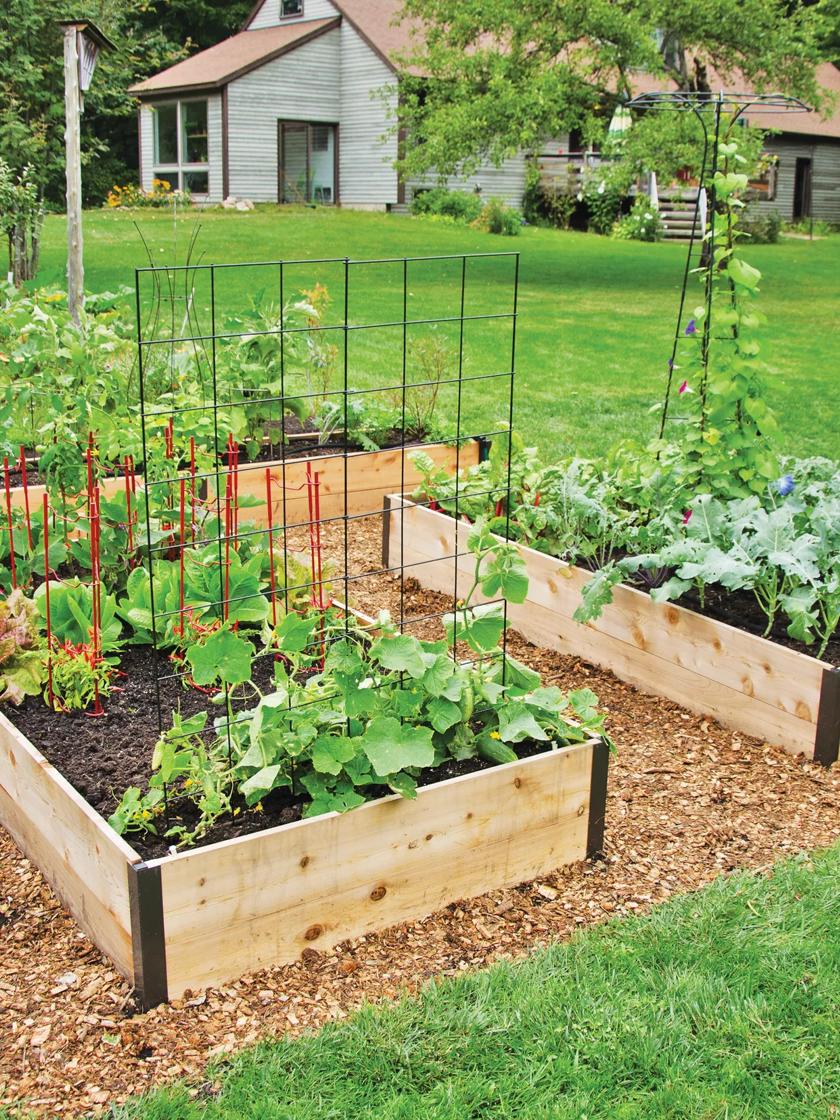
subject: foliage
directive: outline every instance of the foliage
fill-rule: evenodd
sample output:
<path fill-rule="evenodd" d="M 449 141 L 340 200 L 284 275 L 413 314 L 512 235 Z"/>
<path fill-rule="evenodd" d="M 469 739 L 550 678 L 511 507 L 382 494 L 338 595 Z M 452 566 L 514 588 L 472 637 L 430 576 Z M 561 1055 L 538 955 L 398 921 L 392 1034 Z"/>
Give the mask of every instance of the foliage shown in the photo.
<path fill-rule="evenodd" d="M 739 227 L 739 232 L 754 244 L 773 243 L 778 242 L 782 226 L 782 220 L 778 211 L 774 210 L 764 213 L 755 212 L 748 206 L 740 218 Z"/>
<path fill-rule="evenodd" d="M 0 605 L 0 703 L 20 704 L 27 695 L 39 695 L 45 675 L 44 662 L 42 651 L 43 643 L 40 637 L 37 621 L 38 612 L 36 605 L 17 588 Z"/>
<path fill-rule="evenodd" d="M 224 688 L 225 717 L 216 721 L 213 735 L 206 742 L 196 719 L 182 723 L 178 715 L 156 748 L 151 785 L 145 793 L 134 787 L 128 789 L 110 822 L 120 831 L 156 830 L 157 792 L 167 785 L 170 799 L 195 808 L 169 824 L 166 835 L 191 844 L 238 798 L 257 811 L 265 799 L 279 793 L 307 799 L 306 815 L 348 810 L 387 789 L 414 798 L 423 769 L 475 757 L 498 763 L 516 759 L 515 744 L 534 739 L 555 747 L 604 731 L 594 695 L 586 690 L 565 695 L 555 688 L 541 688 L 538 675 L 506 657 L 498 647 L 504 627 L 503 597 L 521 603 L 527 590 L 527 577 L 515 547 L 496 541 L 484 526 L 476 525 L 468 543 L 475 557 L 474 585 L 454 616 L 445 621 L 449 642 L 426 642 L 396 631 L 386 614 L 380 615 L 374 639 L 333 608 L 288 612 L 274 630 L 245 637 L 226 620 L 203 640 L 190 643 L 186 656 L 196 685 Z M 261 654 L 274 653 L 274 680 L 266 693 L 253 680 L 254 641 L 265 641 Z M 463 664 L 454 656 L 458 642 L 466 642 L 476 660 Z M 470 600 L 479 591 L 491 602 L 474 606 Z"/>
<path fill-rule="evenodd" d="M 822 18 L 812 10 L 773 0 L 680 0 L 676 3 L 634 1 L 620 6 L 606 0 L 560 7 L 533 0 L 493 0 L 489 3 L 454 6 L 444 0 L 406 0 L 402 12 L 416 30 L 415 46 L 403 61 L 412 67 L 402 78 L 398 123 L 412 138 L 400 165 L 407 178 L 434 170 L 439 175 L 470 172 L 486 160 L 498 165 L 517 151 L 537 151 L 545 139 L 576 128 L 591 140 L 603 134 L 617 101 L 628 94 L 633 71 L 672 78 L 680 89 L 708 89 L 710 69 L 725 78 L 738 72 L 739 81 L 758 89 L 780 87 L 814 104 L 822 99 L 813 74 L 821 55 Z"/>
<path fill-rule="evenodd" d="M 0 232 L 8 238 L 9 271 L 16 286 L 35 277 L 38 267 L 41 230 L 44 217 L 44 210 L 31 165 L 26 165 L 18 175 L 14 174 L 8 164 L 0 156 Z"/>
<path fill-rule="evenodd" d="M 648 242 L 659 241 L 663 235 L 663 225 L 657 208 L 646 194 L 641 194 L 636 197 L 629 213 L 619 219 L 614 225 L 612 231 L 612 236 L 621 240 L 635 240 Z"/>
<path fill-rule="evenodd" d="M 109 697 L 119 658 L 98 656 L 90 643 L 73 644 L 70 640 L 56 644 L 49 656 L 50 671 L 49 686 L 44 691 L 45 700 L 51 695 L 57 709 L 63 712 L 87 710 L 97 700 Z"/>
<path fill-rule="evenodd" d="M 478 219 L 482 209 L 481 197 L 476 193 L 451 190 L 441 186 L 428 189 L 415 191 L 410 208 L 413 215 L 448 217 L 459 222 L 470 223 Z"/>
<path fill-rule="evenodd" d="M 616 221 L 625 193 L 623 186 L 617 182 L 610 168 L 602 168 L 591 171 L 585 178 L 580 193 L 587 212 L 588 228 L 595 233 L 606 234 L 611 232 Z"/>
<path fill-rule="evenodd" d="M 479 215 L 472 224 L 476 228 L 498 235 L 517 236 L 521 231 L 523 220 L 521 212 L 516 208 L 508 206 L 501 200 L 497 198 L 491 198 L 483 205 Z"/>

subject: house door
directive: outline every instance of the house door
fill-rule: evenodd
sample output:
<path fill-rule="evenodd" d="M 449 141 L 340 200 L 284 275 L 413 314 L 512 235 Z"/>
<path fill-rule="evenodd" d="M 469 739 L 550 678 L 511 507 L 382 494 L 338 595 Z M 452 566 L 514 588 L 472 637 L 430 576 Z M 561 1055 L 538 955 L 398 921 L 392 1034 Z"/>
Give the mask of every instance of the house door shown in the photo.
<path fill-rule="evenodd" d="M 337 156 L 338 152 L 337 126 L 333 124 L 280 120 L 278 124 L 278 201 L 285 203 L 338 202 Z"/>
<path fill-rule="evenodd" d="M 797 219 L 810 217 L 811 211 L 812 158 L 796 158 L 793 209 L 793 218 Z"/>

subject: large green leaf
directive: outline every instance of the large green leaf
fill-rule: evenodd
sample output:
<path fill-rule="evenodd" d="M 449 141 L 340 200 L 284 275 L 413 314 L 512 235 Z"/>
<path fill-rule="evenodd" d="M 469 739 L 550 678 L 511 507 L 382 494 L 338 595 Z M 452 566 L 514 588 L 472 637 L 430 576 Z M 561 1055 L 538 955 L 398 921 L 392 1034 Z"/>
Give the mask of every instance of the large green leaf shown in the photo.
<path fill-rule="evenodd" d="M 360 742 L 376 774 L 384 778 L 408 767 L 425 767 L 431 765 L 434 759 L 434 751 L 431 729 L 401 724 L 397 718 L 381 716 L 371 721 Z"/>
<path fill-rule="evenodd" d="M 234 686 L 249 680 L 251 675 L 251 662 L 254 650 L 251 644 L 229 630 L 220 630 L 211 635 L 204 644 L 191 647 L 187 655 L 192 671 L 193 680 L 199 685 L 212 685 L 219 681 Z"/>
<path fill-rule="evenodd" d="M 415 637 L 408 635 L 397 635 L 392 637 L 384 637 L 377 640 L 371 648 L 371 657 L 382 665 L 386 669 L 408 673 L 411 677 L 418 679 L 424 676 L 426 669 L 421 643 Z"/>

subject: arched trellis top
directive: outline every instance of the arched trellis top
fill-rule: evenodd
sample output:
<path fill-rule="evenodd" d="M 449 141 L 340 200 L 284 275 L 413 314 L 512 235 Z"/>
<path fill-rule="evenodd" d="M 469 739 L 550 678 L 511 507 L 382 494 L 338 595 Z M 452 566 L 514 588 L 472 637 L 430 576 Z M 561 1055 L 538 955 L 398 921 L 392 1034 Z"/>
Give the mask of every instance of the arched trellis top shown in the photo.
<path fill-rule="evenodd" d="M 672 349 L 669 361 L 666 387 L 661 415 L 659 436 L 663 435 L 669 412 L 676 359 L 680 338 L 689 276 L 692 271 L 692 257 L 698 239 L 703 247 L 699 267 L 699 271 L 705 271 L 705 311 L 702 344 L 704 374 L 701 392 L 705 401 L 705 388 L 711 339 L 712 299 L 716 200 L 715 195 L 715 178 L 718 168 L 721 122 L 725 115 L 735 122 L 748 111 L 750 116 L 777 112 L 813 112 L 812 108 L 799 98 L 781 93 L 725 92 L 671 90 L 644 92 L 624 102 L 625 109 L 692 112 L 700 123 L 703 133 L 703 153 Z M 709 229 L 701 228 L 699 240 L 697 227 L 705 227 L 705 213 L 709 216 Z"/>

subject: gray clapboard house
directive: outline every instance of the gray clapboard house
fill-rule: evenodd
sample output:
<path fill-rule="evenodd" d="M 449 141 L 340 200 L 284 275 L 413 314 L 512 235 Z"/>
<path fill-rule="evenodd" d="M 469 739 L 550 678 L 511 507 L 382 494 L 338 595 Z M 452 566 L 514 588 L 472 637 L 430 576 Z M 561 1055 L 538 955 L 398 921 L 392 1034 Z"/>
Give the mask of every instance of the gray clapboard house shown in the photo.
<path fill-rule="evenodd" d="M 410 201 L 415 183 L 400 184 L 393 163 L 397 156 L 397 138 L 390 130 L 397 97 L 396 55 L 409 46 L 408 31 L 391 23 L 401 6 L 399 0 L 260 0 L 240 33 L 169 68 L 130 88 L 139 99 L 140 167 L 142 187 L 149 190 L 155 177 L 190 191 L 197 201 L 219 202 L 231 195 L 266 202 L 315 201 L 365 209 L 385 210 Z M 524 155 L 450 185 L 469 189 L 479 186 L 485 196 L 497 196 L 519 206 L 525 183 Z"/>
<path fill-rule="evenodd" d="M 139 118 L 141 183 L 147 191 L 156 177 L 190 191 L 196 201 L 219 202 L 232 195 L 260 202 L 324 202 L 364 209 L 388 210 L 408 203 L 421 182 L 399 183 L 394 166 L 399 142 L 391 127 L 398 94 L 397 58 L 411 47 L 409 28 L 393 23 L 402 0 L 258 0 L 243 31 L 131 87 L 140 102 Z M 752 124 L 777 130 L 766 146 L 778 159 L 763 181 L 755 184 L 758 209 L 775 209 L 785 218 L 813 217 L 840 222 L 840 97 L 836 109 L 824 119 L 815 114 L 755 115 Z M 451 188 L 474 189 L 520 206 L 525 185 L 526 159 L 522 153 L 499 167 L 485 166 L 469 178 L 448 180 Z M 568 136 L 548 141 L 540 163 L 592 161 L 589 155 L 571 152 Z M 818 78 L 826 88 L 840 95 L 840 71 L 827 62 L 820 67 Z M 639 78 L 639 88 L 663 88 L 660 80 Z"/>

